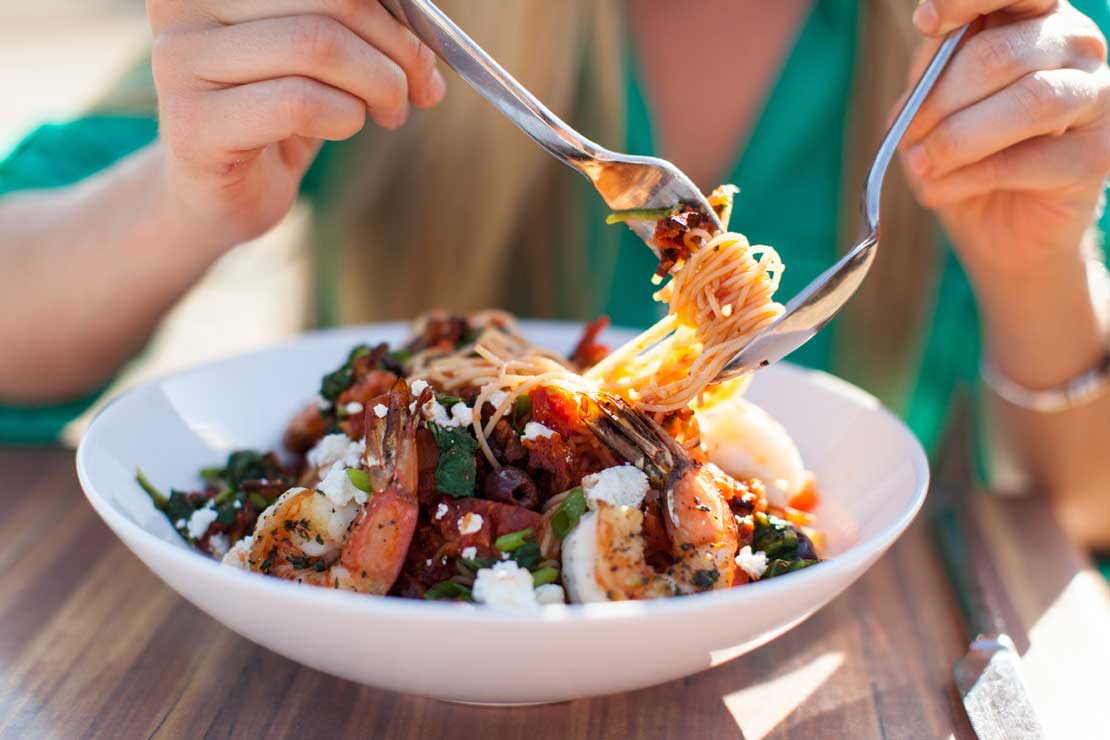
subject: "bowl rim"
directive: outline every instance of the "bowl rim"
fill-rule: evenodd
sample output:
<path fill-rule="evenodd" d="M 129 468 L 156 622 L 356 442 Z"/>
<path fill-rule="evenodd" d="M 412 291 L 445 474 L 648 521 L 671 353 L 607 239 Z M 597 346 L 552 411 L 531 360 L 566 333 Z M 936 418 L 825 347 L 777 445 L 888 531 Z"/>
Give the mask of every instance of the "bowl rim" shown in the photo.
<path fill-rule="evenodd" d="M 472 605 L 350 593 L 314 587 L 225 566 L 193 550 L 173 544 L 152 533 L 117 510 L 110 500 L 99 492 L 88 471 L 88 460 L 94 454 L 98 425 L 134 397 L 156 390 L 161 384 L 190 373 L 216 370 L 258 354 L 277 352 L 307 341 L 326 341 L 346 334 L 381 333 L 405 327 L 408 322 L 380 322 L 307 331 L 272 345 L 197 364 L 149 379 L 119 394 L 96 413 L 78 447 L 75 458 L 77 477 L 86 498 L 100 517 L 137 556 L 136 545 L 155 551 L 172 568 L 229 581 L 240 592 L 262 593 L 328 608 L 365 611 L 366 616 L 437 622 L 445 618 L 464 624 L 571 624 L 660 618 L 763 601 L 788 592 L 820 592 L 807 587 L 809 583 L 845 575 L 854 580 L 908 528 L 922 507 L 929 487 L 929 464 L 921 444 L 903 421 L 883 406 L 873 395 L 829 373 L 779 361 L 773 371 L 799 376 L 801 382 L 818 382 L 825 391 L 843 396 L 855 404 L 866 405 L 900 430 L 910 442 L 909 461 L 919 482 L 908 507 L 876 533 L 853 544 L 845 552 L 782 579 L 773 579 L 731 588 L 666 599 L 541 606 L 535 610 L 516 612 L 482 608 Z M 521 327 L 563 330 L 582 327 L 579 321 L 521 320 Z M 611 332 L 636 331 L 620 326 L 609 328 Z"/>

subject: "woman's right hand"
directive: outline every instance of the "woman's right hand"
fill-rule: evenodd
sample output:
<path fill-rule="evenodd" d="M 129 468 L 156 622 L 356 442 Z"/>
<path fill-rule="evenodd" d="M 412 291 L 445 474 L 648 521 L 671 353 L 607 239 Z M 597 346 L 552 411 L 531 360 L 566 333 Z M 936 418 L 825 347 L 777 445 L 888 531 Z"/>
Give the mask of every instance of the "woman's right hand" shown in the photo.
<path fill-rule="evenodd" d="M 440 102 L 446 90 L 432 51 L 373 0 L 147 0 L 148 13 L 154 37 L 153 72 L 158 95 L 160 132 L 166 192 L 178 218 L 203 226 L 209 239 L 223 250 L 259 235 L 277 223 L 293 204 L 300 181 L 324 140 L 344 140 L 361 130 L 368 115 L 381 128 L 396 129 L 407 119 L 410 104 L 423 108 Z"/>

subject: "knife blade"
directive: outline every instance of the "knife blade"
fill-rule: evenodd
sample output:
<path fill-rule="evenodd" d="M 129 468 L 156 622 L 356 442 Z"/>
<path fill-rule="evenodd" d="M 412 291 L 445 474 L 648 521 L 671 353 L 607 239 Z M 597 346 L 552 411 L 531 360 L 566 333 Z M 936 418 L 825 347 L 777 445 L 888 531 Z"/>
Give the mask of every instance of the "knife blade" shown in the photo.
<path fill-rule="evenodd" d="M 953 667 L 955 682 L 971 725 L 979 740 L 1042 740 L 1045 735 L 1020 672 L 1020 655 L 1006 629 L 1001 611 L 985 584 L 993 575 L 983 533 L 968 509 L 972 494 L 972 439 L 970 415 L 963 396 L 954 398 L 954 408 L 936 468 L 929 521 L 937 547 L 972 639 L 968 651 Z"/>

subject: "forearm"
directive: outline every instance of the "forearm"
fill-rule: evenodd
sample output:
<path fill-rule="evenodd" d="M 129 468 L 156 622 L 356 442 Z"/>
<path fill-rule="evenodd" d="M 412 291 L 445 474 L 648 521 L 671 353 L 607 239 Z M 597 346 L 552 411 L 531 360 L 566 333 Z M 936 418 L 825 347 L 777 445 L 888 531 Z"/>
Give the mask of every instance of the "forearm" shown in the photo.
<path fill-rule="evenodd" d="M 0 312 L 0 345 L 6 348 L 0 368 L 0 401 L 31 403 L 74 397 L 103 383 L 140 348 L 167 309 L 204 271 L 225 247 L 204 236 L 203 224 L 191 223 L 173 203 L 163 183 L 161 151 L 156 143 L 100 174 L 66 189 L 12 195 L 0 200 L 0 290 L 6 309 Z"/>
<path fill-rule="evenodd" d="M 1026 387 L 1037 389 L 1057 387 L 1098 364 L 1106 350 L 1106 341 L 1087 282 L 1086 267 L 1078 251 L 1072 261 L 1053 261 L 1028 279 L 985 280 L 977 287 L 988 357 L 1000 373 Z M 1105 393 L 1092 403 L 1058 413 L 1041 413 L 1020 409 L 988 392 L 992 431 L 1016 456 L 1031 478 L 1054 497 L 1064 525 L 1077 538 L 1095 547 L 1110 547 L 1110 496 L 1106 487 L 1110 479 L 1110 393 Z"/>

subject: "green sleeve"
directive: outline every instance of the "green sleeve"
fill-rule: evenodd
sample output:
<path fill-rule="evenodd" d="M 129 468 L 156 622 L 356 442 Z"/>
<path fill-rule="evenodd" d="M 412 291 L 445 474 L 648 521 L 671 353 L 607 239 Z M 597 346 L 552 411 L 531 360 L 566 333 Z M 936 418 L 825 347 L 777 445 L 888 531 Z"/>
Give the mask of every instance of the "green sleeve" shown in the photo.
<path fill-rule="evenodd" d="M 51 188 L 71 184 L 108 167 L 120 159 L 154 140 L 157 130 L 156 120 L 148 117 L 90 116 L 67 123 L 44 125 L 33 131 L 0 162 L 0 197 L 16 191 Z M 54 441 L 65 425 L 85 411 L 98 396 L 99 391 L 86 397 L 52 405 L 32 406 L 0 406 L 0 443 L 33 443 Z"/>

